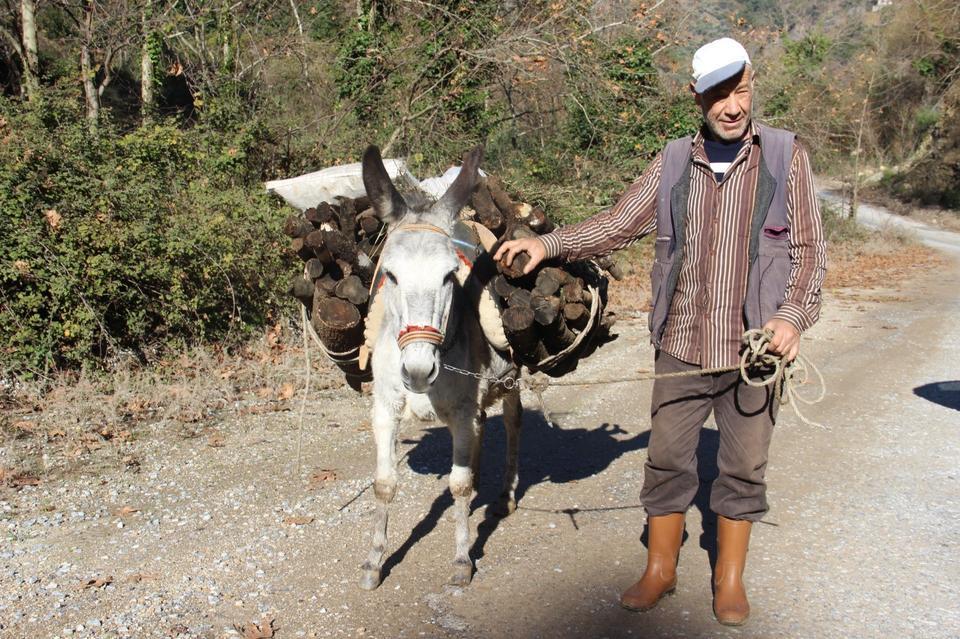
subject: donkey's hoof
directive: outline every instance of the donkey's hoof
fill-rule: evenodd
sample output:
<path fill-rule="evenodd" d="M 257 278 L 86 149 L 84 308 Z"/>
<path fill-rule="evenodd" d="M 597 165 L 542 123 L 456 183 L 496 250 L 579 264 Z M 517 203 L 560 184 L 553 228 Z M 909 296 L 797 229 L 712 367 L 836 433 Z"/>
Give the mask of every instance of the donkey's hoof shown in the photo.
<path fill-rule="evenodd" d="M 498 517 L 506 517 L 515 512 L 517 505 L 515 499 L 506 497 L 502 497 L 495 503 L 490 505 L 489 510 L 491 515 Z"/>
<path fill-rule="evenodd" d="M 359 584 L 362 589 L 369 591 L 375 590 L 381 583 L 381 574 L 379 569 L 368 564 L 364 564 L 361 569 L 361 575 Z"/>
<path fill-rule="evenodd" d="M 457 560 L 459 561 L 454 561 L 454 572 L 451 578 L 450 583 L 455 586 L 466 586 L 470 584 L 473 574 L 473 564 L 469 561 Z"/>

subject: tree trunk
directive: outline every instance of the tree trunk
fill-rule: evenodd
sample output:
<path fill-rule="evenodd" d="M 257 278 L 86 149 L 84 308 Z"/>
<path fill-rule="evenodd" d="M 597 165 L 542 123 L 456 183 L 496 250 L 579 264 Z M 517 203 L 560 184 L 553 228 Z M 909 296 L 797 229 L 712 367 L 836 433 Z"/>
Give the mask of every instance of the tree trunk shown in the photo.
<path fill-rule="evenodd" d="M 143 40 L 141 54 L 141 118 L 144 123 L 151 121 L 155 110 L 155 96 L 154 92 L 155 80 L 154 61 L 151 52 L 155 37 L 150 26 L 150 19 L 152 15 L 152 0 L 145 0 L 145 5 L 142 15 L 142 34 Z"/>
<path fill-rule="evenodd" d="M 92 131 L 96 131 L 99 120 L 99 114 L 100 104 L 99 95 L 96 87 L 95 78 L 96 71 L 94 67 L 89 45 L 85 40 L 81 47 L 81 71 L 86 107 L 86 114 L 89 126 Z"/>
<path fill-rule="evenodd" d="M 34 0 L 21 0 L 22 48 L 22 58 L 24 73 L 24 85 L 26 89 L 28 100 L 33 101 L 39 97 L 39 68 L 38 55 L 37 32 Z"/>

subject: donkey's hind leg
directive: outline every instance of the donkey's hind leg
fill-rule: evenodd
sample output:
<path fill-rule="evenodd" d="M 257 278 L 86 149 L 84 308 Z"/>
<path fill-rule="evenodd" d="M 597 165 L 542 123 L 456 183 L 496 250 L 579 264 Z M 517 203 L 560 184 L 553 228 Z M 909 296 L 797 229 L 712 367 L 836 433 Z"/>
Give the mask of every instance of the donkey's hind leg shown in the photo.
<path fill-rule="evenodd" d="M 366 590 L 376 589 L 381 584 L 381 571 L 387 540 L 388 509 L 397 491 L 398 477 L 396 466 L 396 435 L 400 417 L 385 400 L 374 398 L 372 423 L 377 454 L 377 464 L 374 482 L 374 491 L 377 502 L 371 548 L 367 558 L 361 568 L 360 587 Z"/>
<path fill-rule="evenodd" d="M 454 499 L 455 541 L 454 573 L 451 579 L 452 584 L 460 586 L 468 585 L 472 579 L 473 565 L 469 557 L 469 505 L 474 487 L 473 472 L 470 465 L 475 460 L 475 449 L 479 444 L 476 416 L 470 416 L 450 424 L 450 428 L 453 442 L 453 464 L 449 479 L 449 486 Z"/>
<path fill-rule="evenodd" d="M 519 443 L 522 420 L 522 407 L 519 389 L 513 389 L 503 397 L 503 420 L 506 437 L 506 455 L 502 490 L 498 500 L 492 507 L 492 512 L 495 516 L 504 517 L 513 513 L 516 508 L 515 492 L 518 484 L 518 463 Z"/>

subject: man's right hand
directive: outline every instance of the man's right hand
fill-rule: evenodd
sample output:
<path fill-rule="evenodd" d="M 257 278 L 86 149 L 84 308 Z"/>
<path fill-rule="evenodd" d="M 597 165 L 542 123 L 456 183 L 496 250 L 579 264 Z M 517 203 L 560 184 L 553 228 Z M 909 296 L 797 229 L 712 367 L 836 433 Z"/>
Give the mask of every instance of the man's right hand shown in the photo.
<path fill-rule="evenodd" d="M 506 266 L 510 266 L 517 255 L 522 252 L 526 252 L 530 259 L 523 271 L 524 275 L 532 272 L 536 267 L 546 256 L 546 248 L 542 241 L 537 238 L 522 238 L 522 239 L 506 241 L 500 247 L 494 256 L 494 260 L 499 261 L 503 259 Z"/>

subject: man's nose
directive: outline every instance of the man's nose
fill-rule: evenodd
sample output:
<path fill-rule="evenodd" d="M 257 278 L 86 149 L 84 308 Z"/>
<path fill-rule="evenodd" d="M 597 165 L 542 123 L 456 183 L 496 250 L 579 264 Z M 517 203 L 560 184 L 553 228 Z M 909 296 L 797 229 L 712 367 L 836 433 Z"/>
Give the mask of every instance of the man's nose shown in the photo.
<path fill-rule="evenodd" d="M 724 101 L 723 110 L 725 115 L 736 117 L 741 114 L 741 106 L 734 93 L 730 93 Z"/>

